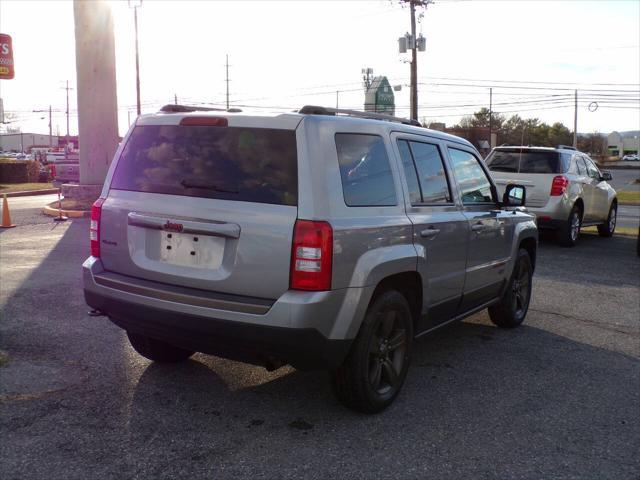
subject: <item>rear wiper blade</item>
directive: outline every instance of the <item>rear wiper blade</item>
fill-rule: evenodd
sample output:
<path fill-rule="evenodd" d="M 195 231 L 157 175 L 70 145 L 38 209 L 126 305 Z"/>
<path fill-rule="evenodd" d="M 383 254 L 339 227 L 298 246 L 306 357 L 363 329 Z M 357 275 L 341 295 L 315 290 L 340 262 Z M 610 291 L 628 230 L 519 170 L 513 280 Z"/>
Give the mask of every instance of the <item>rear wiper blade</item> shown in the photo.
<path fill-rule="evenodd" d="M 184 188 L 190 188 L 203 189 L 210 190 L 223 193 L 230 193 L 237 194 L 240 192 L 236 190 L 227 189 L 219 187 L 214 184 L 205 183 L 183 179 L 180 183 Z"/>

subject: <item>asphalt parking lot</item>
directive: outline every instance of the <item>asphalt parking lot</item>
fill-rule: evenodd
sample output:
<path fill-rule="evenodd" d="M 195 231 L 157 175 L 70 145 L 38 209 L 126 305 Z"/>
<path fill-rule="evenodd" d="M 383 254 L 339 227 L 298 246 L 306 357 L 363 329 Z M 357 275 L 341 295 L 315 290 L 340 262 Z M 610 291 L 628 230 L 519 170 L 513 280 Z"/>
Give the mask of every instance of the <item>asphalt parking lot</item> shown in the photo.
<path fill-rule="evenodd" d="M 140 357 L 130 347 L 123 332 L 104 318 L 87 316 L 81 288 L 80 265 L 88 253 L 88 220 L 77 220 L 58 225 L 37 213 L 38 202 L 20 201 L 12 212 L 17 228 L 0 232 L 0 348 L 6 355 L 0 368 L 0 475 L 1 479 L 106 478 L 423 478 L 544 479 L 548 478 L 639 479 L 640 471 L 640 261 L 635 252 L 635 238 L 617 236 L 609 240 L 585 233 L 575 249 L 562 248 L 550 241 L 541 241 L 531 308 L 524 327 L 510 331 L 495 329 L 484 312 L 417 342 L 413 363 L 401 395 L 389 410 L 375 416 L 359 415 L 341 407 L 333 397 L 325 373 L 300 373 L 288 367 L 269 373 L 260 368 L 199 354 L 182 365 L 158 366 Z"/>

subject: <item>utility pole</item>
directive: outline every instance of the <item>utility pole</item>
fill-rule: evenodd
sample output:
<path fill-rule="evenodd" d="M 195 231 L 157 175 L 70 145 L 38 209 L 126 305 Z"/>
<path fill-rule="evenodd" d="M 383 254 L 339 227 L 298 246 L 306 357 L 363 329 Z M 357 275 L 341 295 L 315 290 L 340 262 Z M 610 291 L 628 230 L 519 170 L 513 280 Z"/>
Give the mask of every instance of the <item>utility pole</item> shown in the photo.
<path fill-rule="evenodd" d="M 371 86 L 372 81 L 371 78 L 373 74 L 373 69 L 369 67 L 362 69 L 363 79 L 363 84 L 366 94 L 366 92 Z"/>
<path fill-rule="evenodd" d="M 416 6 L 426 8 L 433 0 L 400 0 L 409 4 L 410 9 L 411 33 L 400 38 L 400 53 L 404 53 L 409 49 L 411 50 L 410 73 L 410 119 L 418 121 L 418 100 L 417 77 L 417 52 L 426 50 L 426 40 L 421 34 L 419 39 L 416 35 L 416 21 L 415 14 Z"/>
<path fill-rule="evenodd" d="M 49 146 L 51 147 L 53 146 L 52 137 L 52 108 L 50 104 L 49 109 Z"/>
<path fill-rule="evenodd" d="M 493 148 L 492 137 L 492 87 L 490 87 L 490 91 L 489 116 L 489 145 L 490 149 Z"/>
<path fill-rule="evenodd" d="M 177 94 L 174 94 L 174 104 L 178 105 L 176 104 L 178 104 Z"/>
<path fill-rule="evenodd" d="M 575 93 L 574 115 L 574 126 L 573 147 L 577 149 L 577 126 L 578 104 L 578 91 L 576 88 Z"/>
<path fill-rule="evenodd" d="M 226 105 L 227 111 L 229 108 L 229 70 L 228 53 L 226 56 L 226 61 L 225 65 L 226 71 L 226 81 L 225 79 L 226 85 Z"/>
<path fill-rule="evenodd" d="M 414 39 L 412 49 L 411 71 L 410 80 L 411 85 L 410 94 L 411 113 L 410 118 L 413 120 L 417 120 L 418 114 L 418 102 L 417 79 L 417 66 L 416 35 L 415 6 L 416 1 L 410 0 L 411 30 L 411 34 Z"/>
<path fill-rule="evenodd" d="M 339 107 L 339 91 L 336 91 L 336 109 L 340 108 Z"/>
<path fill-rule="evenodd" d="M 69 116 L 69 92 L 70 88 L 69 86 L 69 82 L 67 79 L 65 88 L 66 92 L 66 144 L 68 145 L 69 141 L 70 131 L 69 123 L 70 125 Z"/>
<path fill-rule="evenodd" d="M 142 0 L 137 1 L 139 2 L 129 0 L 129 6 L 133 8 L 134 12 L 135 45 L 135 56 L 136 78 L 136 88 L 137 110 L 137 115 L 140 116 L 141 114 L 140 85 L 139 64 L 139 52 L 138 29 L 138 23 L 137 10 L 140 5 Z"/>
<path fill-rule="evenodd" d="M 53 146 L 52 137 L 52 106 L 50 105 L 48 109 L 49 121 L 48 128 L 49 126 L 49 146 L 51 147 Z M 33 110 L 33 112 L 43 113 L 47 112 L 47 110 Z M 43 118 L 45 117 L 40 117 Z"/>
<path fill-rule="evenodd" d="M 129 128 L 131 124 L 130 115 L 131 113 L 128 109 L 127 113 L 128 121 L 128 126 Z"/>

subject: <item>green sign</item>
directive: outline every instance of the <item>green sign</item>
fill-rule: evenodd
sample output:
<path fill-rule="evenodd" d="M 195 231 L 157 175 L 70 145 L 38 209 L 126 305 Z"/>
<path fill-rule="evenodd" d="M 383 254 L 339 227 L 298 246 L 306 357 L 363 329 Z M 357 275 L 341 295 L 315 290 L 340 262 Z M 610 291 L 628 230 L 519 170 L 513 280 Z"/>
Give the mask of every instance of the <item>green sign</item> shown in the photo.
<path fill-rule="evenodd" d="M 383 113 L 394 115 L 395 111 L 395 98 L 393 89 L 389 83 L 387 77 L 381 76 L 374 78 L 372 83 L 365 95 L 365 110 L 367 111 Z"/>

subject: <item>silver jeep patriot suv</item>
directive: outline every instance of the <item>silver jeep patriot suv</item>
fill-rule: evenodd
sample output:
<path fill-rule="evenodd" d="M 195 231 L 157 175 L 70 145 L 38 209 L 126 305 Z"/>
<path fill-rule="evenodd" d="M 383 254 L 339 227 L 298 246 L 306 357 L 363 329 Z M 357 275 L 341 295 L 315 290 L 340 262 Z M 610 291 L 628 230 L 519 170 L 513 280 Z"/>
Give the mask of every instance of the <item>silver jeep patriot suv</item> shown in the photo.
<path fill-rule="evenodd" d="M 124 139 L 112 162 L 101 194 L 91 211 L 91 255 L 82 266 L 86 303 L 126 330 L 134 350 L 157 363 L 185 360 L 197 351 L 274 368 L 288 363 L 299 369 L 330 370 L 335 394 L 347 406 L 363 412 L 378 412 L 394 401 L 406 377 L 415 338 L 488 307 L 491 320 L 500 327 L 517 327 L 524 319 L 529 305 L 537 244 L 536 220 L 522 208 L 527 194 L 521 185 L 509 185 L 500 200 L 491 176 L 473 146 L 463 139 L 416 126 L 406 120 L 370 113 L 307 107 L 294 114 L 250 115 L 242 112 L 206 111 L 175 105 L 138 118 Z"/>

